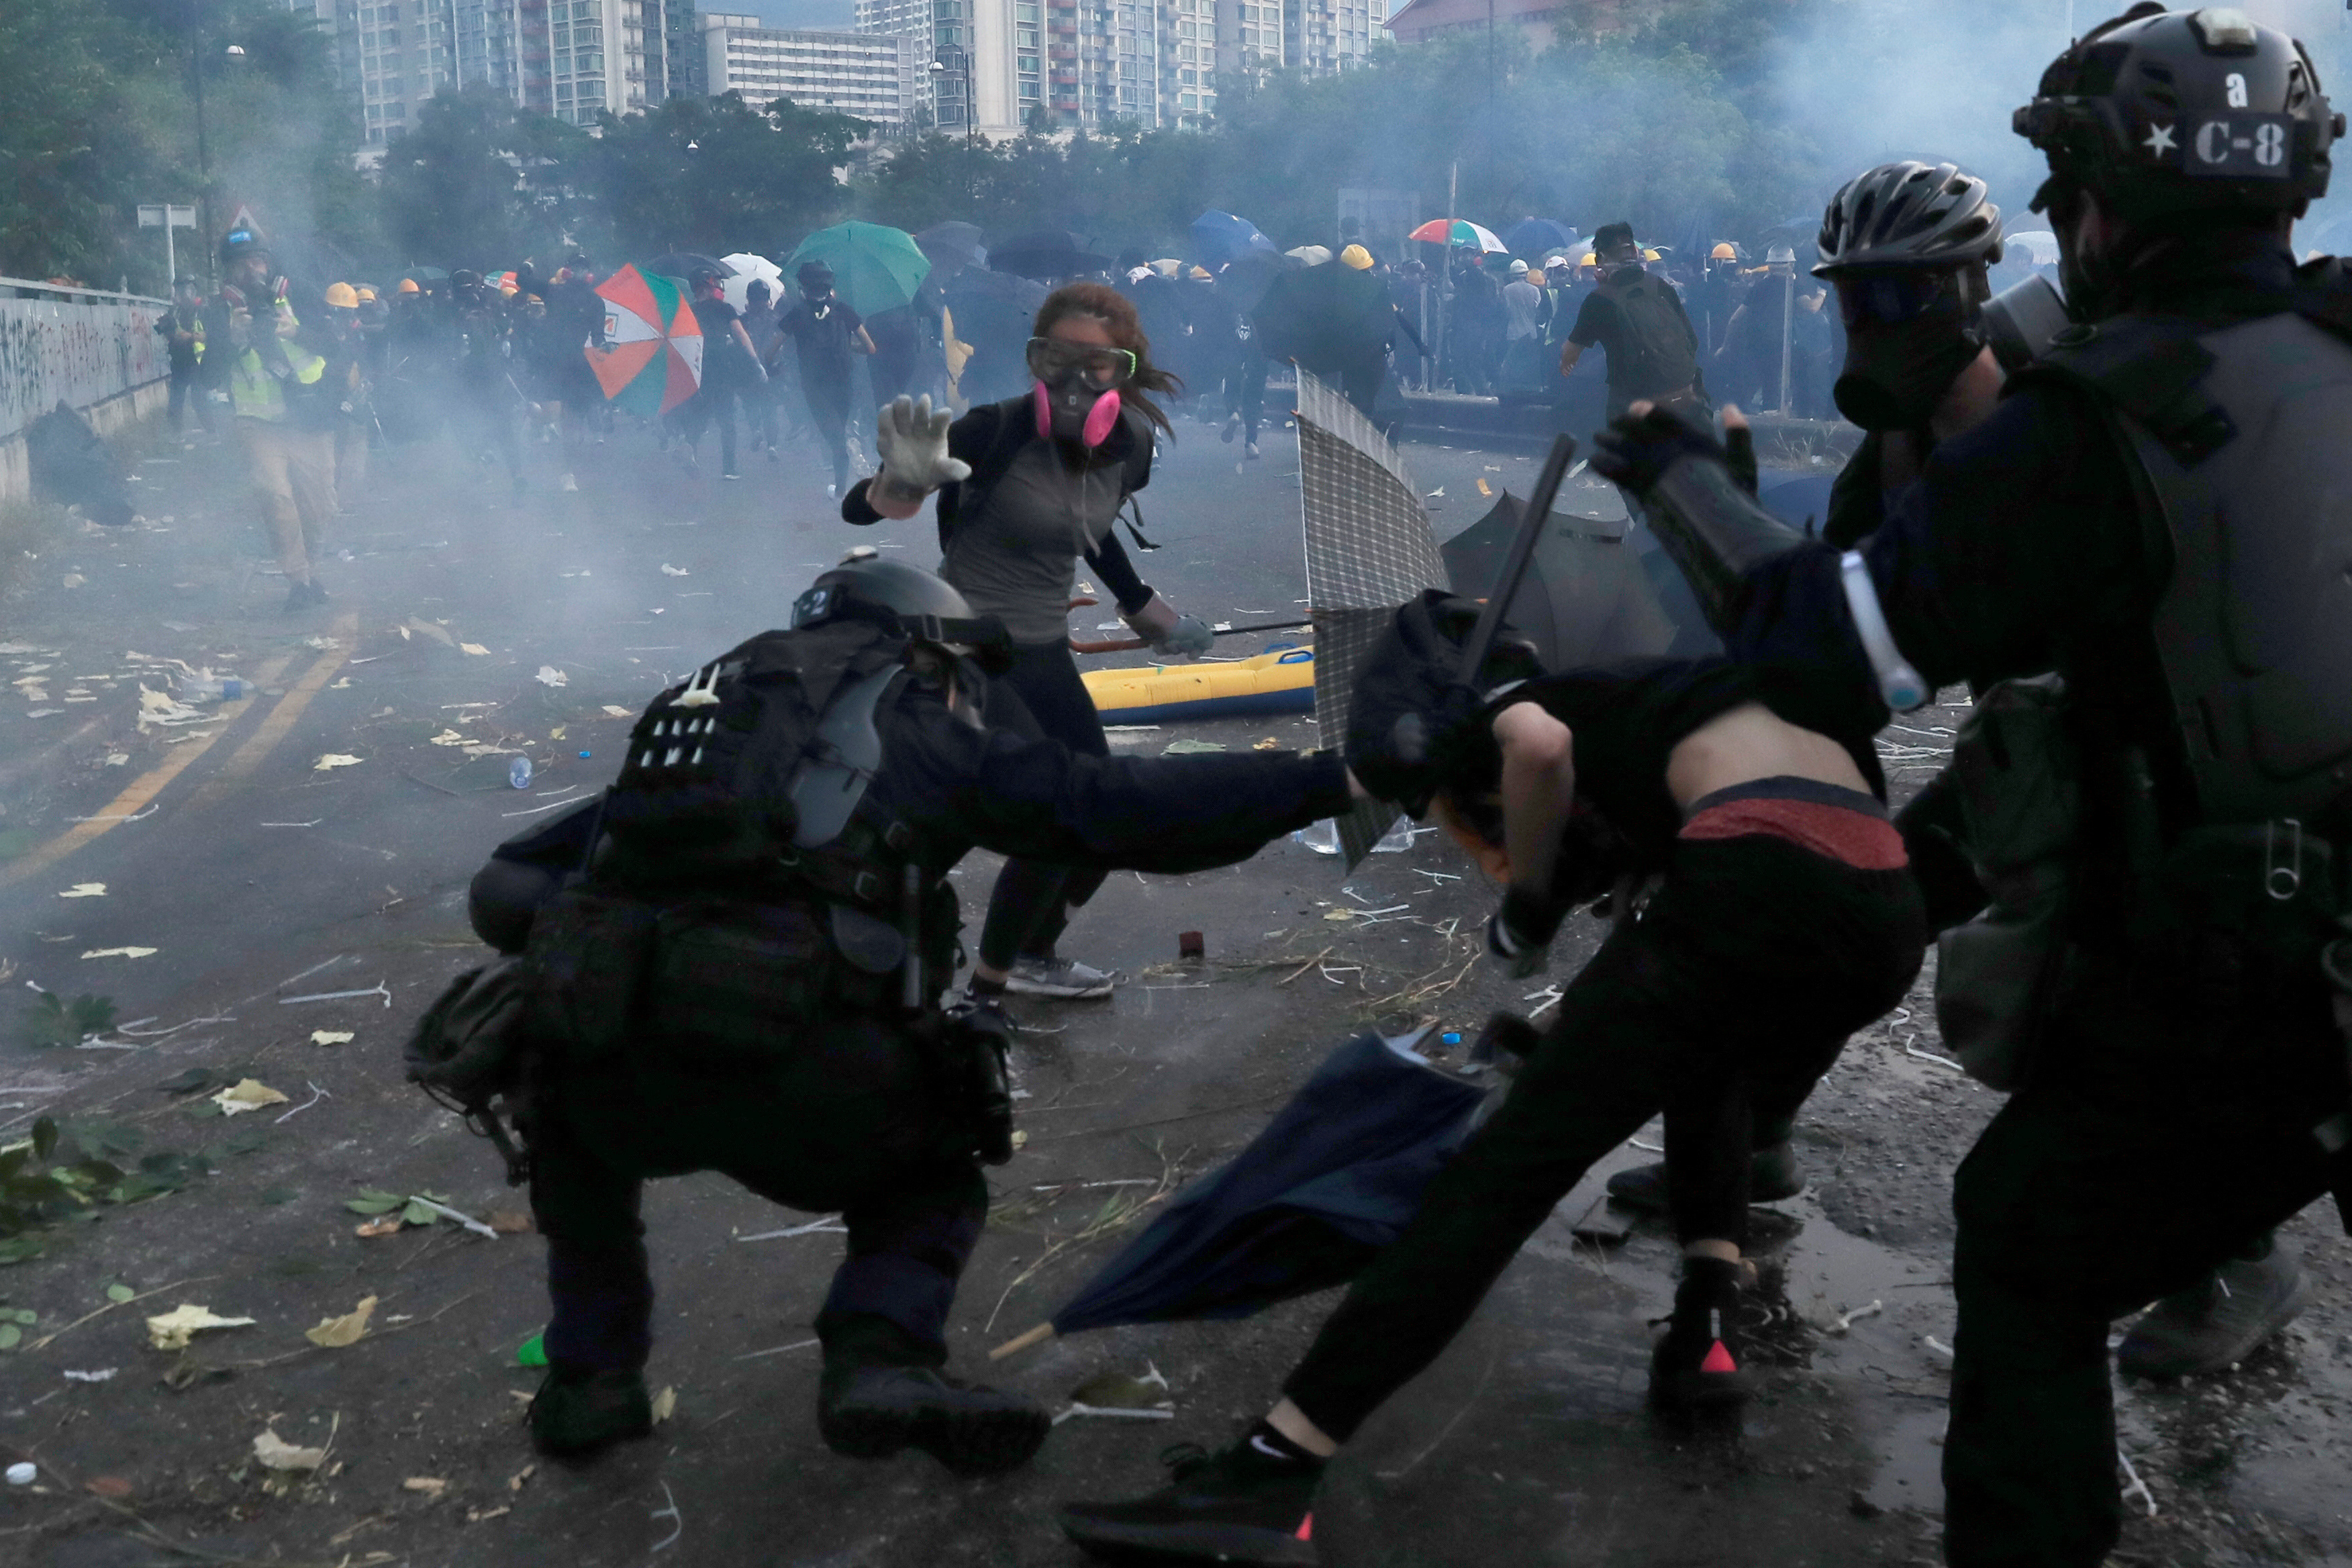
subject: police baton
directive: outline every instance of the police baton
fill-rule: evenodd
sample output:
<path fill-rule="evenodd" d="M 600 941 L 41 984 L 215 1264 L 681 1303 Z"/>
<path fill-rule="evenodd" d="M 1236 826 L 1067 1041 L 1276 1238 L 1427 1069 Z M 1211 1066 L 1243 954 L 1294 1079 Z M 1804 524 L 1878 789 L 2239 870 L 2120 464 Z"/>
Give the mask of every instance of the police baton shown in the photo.
<path fill-rule="evenodd" d="M 1577 448 L 1575 438 L 1564 433 L 1557 436 L 1525 510 L 1496 584 L 1489 592 L 1465 648 L 1453 685 L 1483 701 L 1479 674 L 1500 632 L 1509 606 L 1522 584 Z"/>

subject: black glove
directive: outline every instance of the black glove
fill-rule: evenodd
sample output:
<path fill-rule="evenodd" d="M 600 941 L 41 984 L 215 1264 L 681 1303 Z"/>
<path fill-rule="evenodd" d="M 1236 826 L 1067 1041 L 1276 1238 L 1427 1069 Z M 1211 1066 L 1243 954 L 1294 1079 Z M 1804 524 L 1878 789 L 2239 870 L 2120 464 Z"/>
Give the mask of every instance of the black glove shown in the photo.
<path fill-rule="evenodd" d="M 1637 495 L 1647 495 L 1676 459 L 1687 456 L 1729 464 L 1732 456 L 1712 434 L 1662 407 L 1654 406 L 1645 416 L 1622 415 L 1596 436 L 1591 463 L 1595 471 Z M 1754 494 L 1754 461 L 1751 437 L 1748 454 L 1748 475 L 1743 487 Z"/>
<path fill-rule="evenodd" d="M 1724 439 L 1725 459 L 1736 482 L 1752 498 L 1759 494 L 1759 472 L 1752 430 L 1743 425 L 1726 429 Z"/>
<path fill-rule="evenodd" d="M 1528 979 L 1541 968 L 1549 946 L 1569 907 L 1515 884 L 1507 888 L 1501 906 L 1488 921 L 1486 934 L 1488 952 L 1504 963 L 1512 979 Z"/>

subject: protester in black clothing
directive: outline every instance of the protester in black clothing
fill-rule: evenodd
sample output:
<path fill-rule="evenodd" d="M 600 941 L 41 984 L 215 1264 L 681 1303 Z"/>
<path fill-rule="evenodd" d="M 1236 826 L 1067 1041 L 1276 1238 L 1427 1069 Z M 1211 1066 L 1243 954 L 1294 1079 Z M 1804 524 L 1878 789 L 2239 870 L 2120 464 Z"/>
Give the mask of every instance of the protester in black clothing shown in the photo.
<path fill-rule="evenodd" d="M 651 1431 L 646 1381 L 654 1295 L 638 1205 L 646 1179 L 715 1169 L 773 1201 L 844 1218 L 848 1247 L 815 1326 L 824 1355 L 817 1425 L 835 1452 L 873 1458 L 917 1447 L 963 1474 L 1009 1469 L 1034 1453 L 1051 1422 L 1033 1401 L 949 1377 L 945 1331 L 959 1277 L 984 1224 L 990 1194 L 980 1166 L 1010 1158 L 1012 1109 L 1003 1056 L 1011 1024 L 993 1007 L 940 1005 L 957 961 L 957 900 L 946 875 L 973 847 L 1095 867 L 1184 873 L 1244 860 L 1269 839 L 1349 806 L 1351 781 L 1331 754 L 1148 759 L 1093 757 L 981 721 L 1000 630 L 935 575 L 858 553 L 800 597 L 791 630 L 758 636 L 657 698 L 634 732 L 621 775 L 599 805 L 501 849 L 472 890 L 476 929 L 506 952 L 526 951 L 535 977 L 525 1027 L 539 1051 L 524 1113 L 534 1215 L 548 1245 L 548 1374 L 529 1415 L 534 1440 L 550 1454 L 582 1456 Z M 821 752 L 812 742 L 829 721 L 851 737 Z M 663 736 L 698 734 L 690 756 Z"/>
<path fill-rule="evenodd" d="M 853 354 L 873 354 L 877 350 L 858 314 L 834 293 L 835 274 L 824 262 L 804 263 L 795 274 L 802 298 L 779 321 L 779 330 L 794 342 L 803 396 L 814 429 L 831 459 L 833 479 L 827 498 L 840 497 L 848 486 L 850 465 L 848 443 Z"/>
<path fill-rule="evenodd" d="M 673 412 L 683 460 L 694 467 L 699 438 L 715 418 L 719 433 L 722 480 L 740 479 L 737 460 L 737 403 L 751 395 L 765 378 L 754 348 L 734 307 L 723 298 L 718 273 L 704 268 L 689 279 L 693 293 L 691 306 L 703 336 L 702 378 L 696 395 Z"/>
<path fill-rule="evenodd" d="M 1453 292 L 1446 339 L 1447 372 L 1457 393 L 1486 395 L 1494 392 L 1496 363 L 1499 356 L 1503 313 L 1498 285 L 1473 255 L 1465 254 L 1453 268 Z"/>
<path fill-rule="evenodd" d="M 1256 460 L 1269 360 L 1258 343 L 1257 310 L 1279 270 L 1276 262 L 1263 253 L 1249 253 L 1223 266 L 1196 311 L 1195 335 L 1206 362 L 1215 366 L 1221 381 L 1225 417 L 1219 438 L 1228 446 L 1240 438 L 1246 460 Z"/>
<path fill-rule="evenodd" d="M 1584 296 L 1559 358 L 1559 375 L 1570 376 L 1584 350 L 1599 343 L 1607 356 L 1610 412 L 1613 417 L 1635 399 L 1646 399 L 1680 412 L 1702 416 L 1708 407 L 1706 386 L 1698 369 L 1698 339 L 1678 294 L 1665 280 L 1646 271 L 1631 224 L 1613 223 L 1595 232 L 1594 253 L 1603 272 L 1600 286 Z"/>
<path fill-rule="evenodd" d="M 2299 45 L 2231 11 L 2168 14 L 2151 3 L 2092 30 L 2053 65 L 2017 123 L 2052 162 L 2036 205 L 2051 215 L 2077 321 L 1981 426 L 1946 440 L 1853 556 L 1762 520 L 1725 487 L 1705 435 L 1656 417 L 1624 421 L 1595 464 L 1640 496 L 1738 656 L 1812 670 L 1820 695 L 1874 722 L 1910 675 L 1987 688 L 2055 668 L 2064 679 L 2065 726 L 2021 766 L 2080 781 L 2047 942 L 2003 966 L 2011 991 L 2038 966 L 2063 979 L 2022 1015 L 1983 988 L 1953 996 L 2003 1019 L 2020 1085 L 1960 1169 L 1954 1278 L 1961 1314 L 1945 1464 L 1948 1557 L 1958 1568 L 2086 1568 L 2104 1560 L 2120 1528 L 2105 1337 L 2111 1319 L 2190 1282 L 2325 1191 L 2351 1201 L 2342 1017 L 2349 981 L 2325 855 L 2341 855 L 2345 579 L 2310 564 L 2343 559 L 2347 542 L 2327 500 L 2346 484 L 2339 431 L 2352 404 L 2352 281 L 2334 258 L 2294 266 L 2290 224 L 2326 186 L 2336 119 Z M 1971 839 L 1970 853 L 1995 862 L 2009 845 Z"/>
<path fill-rule="evenodd" d="M 1296 362 L 1307 370 L 1339 383 L 1351 404 L 1369 419 L 1386 375 L 1388 352 L 1400 321 L 1385 284 L 1371 273 L 1370 254 L 1357 245 L 1335 259 L 1275 276 L 1255 311 L 1256 341 L 1263 357 Z"/>
<path fill-rule="evenodd" d="M 523 471 L 518 424 L 524 400 L 514 375 L 515 363 L 511 328 L 498 296 L 471 269 L 458 269 L 450 276 L 450 318 L 456 340 L 455 382 L 467 415 L 460 424 L 461 437 L 485 461 L 490 452 L 506 467 L 513 493 L 520 495 L 529 488 Z"/>
<path fill-rule="evenodd" d="M 920 348 L 920 331 L 915 311 L 909 304 L 878 311 L 864 319 L 864 328 L 874 348 L 867 368 L 872 393 L 878 405 L 915 392 Z"/>
<path fill-rule="evenodd" d="M 780 328 L 781 313 L 772 300 L 772 291 L 766 280 L 754 278 L 745 287 L 746 306 L 740 318 L 753 355 L 762 370 L 762 379 L 742 394 L 742 400 L 754 423 L 754 448 L 765 450 L 771 464 L 779 462 L 777 419 L 778 388 L 775 379 L 775 363 L 784 339 Z"/>
<path fill-rule="evenodd" d="M 1034 378 L 1030 395 L 975 408 L 957 421 L 901 398 L 878 419 L 883 473 L 851 489 L 842 515 L 854 524 L 916 515 L 929 493 L 938 489 L 942 574 L 979 607 L 1004 621 L 1013 641 L 1012 666 L 995 686 L 992 720 L 1099 757 L 1109 748 L 1068 646 L 1068 605 L 1081 559 L 1115 603 L 1122 618 L 1164 657 L 1205 653 L 1213 644 L 1206 625 L 1178 611 L 1139 579 L 1112 529 L 1118 513 L 1149 481 L 1155 437 L 1169 423 L 1150 395 L 1172 383 L 1154 363 L 1130 302 L 1108 287 L 1087 282 L 1056 289 L 1039 312 L 1028 360 Z M 1058 952 L 1062 931 L 1101 883 L 1098 871 L 1023 858 L 1008 861 L 992 891 L 975 969 L 974 986 L 1068 1000 L 1108 995 L 1116 976 Z"/>
<path fill-rule="evenodd" d="M 201 366 L 205 340 L 198 280 L 184 276 L 175 280 L 173 306 L 158 320 L 154 330 L 166 342 L 170 378 L 167 422 L 175 434 L 185 435 L 192 405 L 196 417 L 210 430 L 214 425 L 205 395 Z"/>
<path fill-rule="evenodd" d="M 1573 982 L 1504 1102 L 1432 1184 L 1413 1221 L 1363 1272 L 1285 1385 L 1285 1400 L 1224 1451 L 1180 1464 L 1170 1487 L 1137 1501 L 1066 1507 L 1062 1528 L 1087 1548 L 1259 1563 L 1311 1563 L 1311 1510 L 1323 1463 L 1381 1403 L 1442 1352 L 1517 1251 L 1593 1163 L 1663 1110 L 1684 1268 L 1666 1331 L 1653 1352 L 1652 1396 L 1671 1411 L 1737 1404 L 1751 1392 L 1743 1289 L 1750 1111 L 1757 1100 L 1795 1104 L 1834 1059 L 1845 1037 L 1901 997 L 1920 964 L 1920 901 L 1884 807 L 1868 731 L 1836 741 L 1791 721 L 1778 682 L 1718 659 L 1538 675 L 1451 724 L 1439 717 L 1477 605 L 1433 594 L 1405 610 L 1359 685 L 1350 720 L 1349 765 L 1372 791 L 1436 811 L 1506 891 L 1488 947 L 1521 976 L 1536 971 L 1566 910 L 1627 879 L 1664 877 L 1637 918 L 1624 918 Z M 1486 680 L 1518 673 L 1498 658 Z"/>

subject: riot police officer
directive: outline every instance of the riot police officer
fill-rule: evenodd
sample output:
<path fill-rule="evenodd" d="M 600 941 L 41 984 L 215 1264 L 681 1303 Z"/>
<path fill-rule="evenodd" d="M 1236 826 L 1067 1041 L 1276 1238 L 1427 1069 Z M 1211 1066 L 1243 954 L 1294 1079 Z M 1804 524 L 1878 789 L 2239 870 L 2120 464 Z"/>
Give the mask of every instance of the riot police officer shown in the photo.
<path fill-rule="evenodd" d="M 1183 873 L 1244 859 L 1268 840 L 1349 807 L 1352 782 L 1336 755 L 1096 757 L 982 725 L 983 659 L 1004 634 L 936 575 L 866 552 L 821 575 L 795 605 L 793 629 L 756 637 L 658 698 L 634 730 L 623 772 L 597 808 L 504 848 L 473 889 L 476 928 L 502 950 L 523 949 L 531 1198 L 549 1251 L 548 1377 L 530 1414 L 533 1437 L 546 1452 L 584 1454 L 651 1428 L 646 1382 L 652 1294 L 637 1199 L 646 1178 L 718 1170 L 777 1203 L 844 1216 L 848 1248 L 815 1327 L 824 1347 L 818 1426 L 835 1452 L 872 1458 L 916 1447 L 963 1474 L 999 1471 L 1028 1459 L 1050 1425 L 1034 1402 L 946 1375 L 945 1320 L 989 1202 L 980 1166 L 1011 1155 L 1004 1016 L 987 1004 L 939 1005 L 956 964 L 957 907 L 944 875 L 974 846 L 1076 865 Z"/>
<path fill-rule="evenodd" d="M 1883 713 L 1956 679 L 1985 686 L 2055 668 L 2067 703 L 2043 743 L 2081 795 L 2034 968 L 2049 984 L 2008 988 L 2023 1080 L 1959 1171 L 1954 1275 L 1960 1316 L 1945 1464 L 1949 1562 L 2090 1568 L 2117 1539 L 2120 1515 L 2105 1336 L 2111 1319 L 2191 1280 L 2328 1189 L 2347 1201 L 2346 954 L 2339 921 L 2351 798 L 2352 542 L 2340 433 L 2352 408 L 2352 288 L 2336 259 L 2294 266 L 2290 226 L 2328 185 L 2330 146 L 2345 131 L 2300 45 L 2227 7 L 2172 13 L 2151 2 L 2091 31 L 2052 66 L 2015 127 L 2048 155 L 2052 176 L 2035 198 L 2058 232 L 2071 328 L 1980 426 L 1944 441 L 1872 537 L 1847 553 L 1771 522 L 1730 481 L 1710 437 L 1647 410 L 1612 429 L 1595 465 L 1638 497 L 1738 656 L 1810 673 L 1819 702 Z"/>

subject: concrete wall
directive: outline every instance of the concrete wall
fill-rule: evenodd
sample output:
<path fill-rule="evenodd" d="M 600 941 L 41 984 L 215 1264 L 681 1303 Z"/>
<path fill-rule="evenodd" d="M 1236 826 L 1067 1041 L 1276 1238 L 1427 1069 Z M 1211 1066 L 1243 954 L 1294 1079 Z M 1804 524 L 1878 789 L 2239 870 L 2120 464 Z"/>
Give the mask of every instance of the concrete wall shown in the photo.
<path fill-rule="evenodd" d="M 0 278 L 0 503 L 21 501 L 30 494 L 23 432 L 30 423 L 63 401 L 83 413 L 101 436 L 108 436 L 165 407 L 168 396 L 168 354 L 154 325 L 169 306 L 165 300 Z"/>

